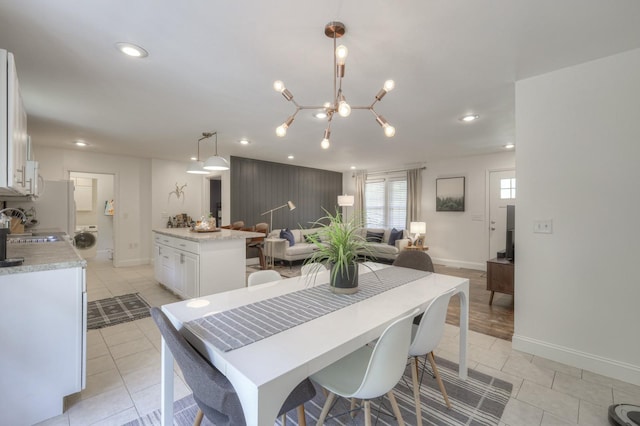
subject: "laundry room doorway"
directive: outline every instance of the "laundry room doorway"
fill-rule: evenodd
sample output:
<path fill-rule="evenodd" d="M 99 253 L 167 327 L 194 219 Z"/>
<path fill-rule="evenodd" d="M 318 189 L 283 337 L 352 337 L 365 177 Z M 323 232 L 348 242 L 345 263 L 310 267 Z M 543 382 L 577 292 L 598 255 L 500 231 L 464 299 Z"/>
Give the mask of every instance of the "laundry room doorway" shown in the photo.
<path fill-rule="evenodd" d="M 116 206 L 115 193 L 115 174 L 69 171 L 69 177 L 74 183 L 75 188 L 74 195 L 76 207 L 76 234 L 74 238 L 76 242 L 76 247 L 81 256 L 86 259 L 114 260 L 114 241 L 115 229 L 114 218 Z"/>

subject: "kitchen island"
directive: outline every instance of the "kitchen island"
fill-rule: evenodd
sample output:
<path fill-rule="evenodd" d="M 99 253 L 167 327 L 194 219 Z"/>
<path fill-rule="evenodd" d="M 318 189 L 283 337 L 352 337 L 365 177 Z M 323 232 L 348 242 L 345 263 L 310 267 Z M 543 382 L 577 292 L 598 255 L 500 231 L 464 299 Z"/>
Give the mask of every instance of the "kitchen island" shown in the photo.
<path fill-rule="evenodd" d="M 246 279 L 246 240 L 252 238 L 265 237 L 263 233 L 240 231 L 224 229 L 213 232 L 194 232 L 187 228 L 169 228 L 165 229 L 154 229 L 154 271 L 155 279 L 180 297 L 185 299 L 203 296 L 244 287 Z"/>
<path fill-rule="evenodd" d="M 24 263 L 19 266 L 0 268 L 0 338 L 3 348 L 0 352 L 0 410 L 1 424 L 30 425 L 63 413 L 63 397 L 80 391 L 85 387 L 86 371 L 86 293 L 85 274 L 86 262 L 79 255 L 66 237 L 56 242 L 7 243 L 7 256 L 11 258 L 24 257 Z"/>

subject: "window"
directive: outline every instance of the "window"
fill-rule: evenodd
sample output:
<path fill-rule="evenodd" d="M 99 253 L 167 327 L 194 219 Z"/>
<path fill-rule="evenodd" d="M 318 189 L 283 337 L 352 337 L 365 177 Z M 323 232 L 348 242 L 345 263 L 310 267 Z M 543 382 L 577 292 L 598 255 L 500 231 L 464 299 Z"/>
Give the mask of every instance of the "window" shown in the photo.
<path fill-rule="evenodd" d="M 368 227 L 405 229 L 406 225 L 407 189 L 407 184 L 406 177 L 401 177 L 397 178 L 375 179 L 368 180 L 365 184 L 365 194 L 366 226 Z"/>
<path fill-rule="evenodd" d="M 500 179 L 500 199 L 516 199 L 516 178 L 511 178 L 509 179 Z"/>

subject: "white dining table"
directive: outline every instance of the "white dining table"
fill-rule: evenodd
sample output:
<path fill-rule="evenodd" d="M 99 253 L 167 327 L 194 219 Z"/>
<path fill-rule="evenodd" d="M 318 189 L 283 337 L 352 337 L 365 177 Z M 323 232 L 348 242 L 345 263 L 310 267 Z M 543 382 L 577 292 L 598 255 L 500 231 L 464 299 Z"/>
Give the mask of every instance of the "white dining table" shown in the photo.
<path fill-rule="evenodd" d="M 288 395 L 302 380 L 379 337 L 387 326 L 395 319 L 412 311 L 418 306 L 423 311 L 432 299 L 443 292 L 455 288 L 460 296 L 459 378 L 467 378 L 467 352 L 469 279 L 434 273 L 319 317 L 242 347 L 225 352 L 189 330 L 186 323 L 203 317 L 328 282 L 329 271 L 318 273 L 316 277 L 296 277 L 164 305 L 162 309 L 176 327 L 194 347 L 229 379 L 239 396 L 247 425 L 272 426 L 283 403 Z M 161 353 L 161 425 L 173 425 L 173 357 L 163 338 Z M 367 262 L 370 268 L 380 269 L 392 266 Z M 369 269 L 361 267 L 361 274 Z"/>

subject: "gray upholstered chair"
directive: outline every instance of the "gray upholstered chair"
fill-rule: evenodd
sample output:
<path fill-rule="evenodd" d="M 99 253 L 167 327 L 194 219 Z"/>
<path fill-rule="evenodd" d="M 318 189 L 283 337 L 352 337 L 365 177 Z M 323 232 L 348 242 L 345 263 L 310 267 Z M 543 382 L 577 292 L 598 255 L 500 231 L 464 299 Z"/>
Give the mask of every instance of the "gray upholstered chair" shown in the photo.
<path fill-rule="evenodd" d="M 434 272 L 434 267 L 431 258 L 426 252 L 419 250 L 403 250 L 398 256 L 393 263 L 393 266 L 403 267 L 430 272 Z M 414 324 L 419 324 L 422 318 L 422 313 L 414 319 Z"/>
<path fill-rule="evenodd" d="M 434 272 L 434 267 L 432 261 L 430 257 L 426 252 L 418 250 L 403 250 L 398 256 L 393 263 L 393 266 L 397 266 L 431 272 Z"/>
<path fill-rule="evenodd" d="M 152 307 L 151 314 L 161 333 L 183 373 L 185 380 L 193 392 L 193 396 L 199 408 L 198 413 L 194 422 L 194 426 L 199 426 L 203 416 L 216 425 L 245 425 L 244 413 L 239 399 L 235 390 L 227 378 L 196 351 L 176 329 L 160 308 Z M 313 398 L 316 393 L 315 388 L 309 379 L 305 379 L 291 393 L 285 401 L 278 415 L 284 415 L 294 408 L 298 407 L 298 420 L 300 425 L 306 424 L 303 404 Z"/>

